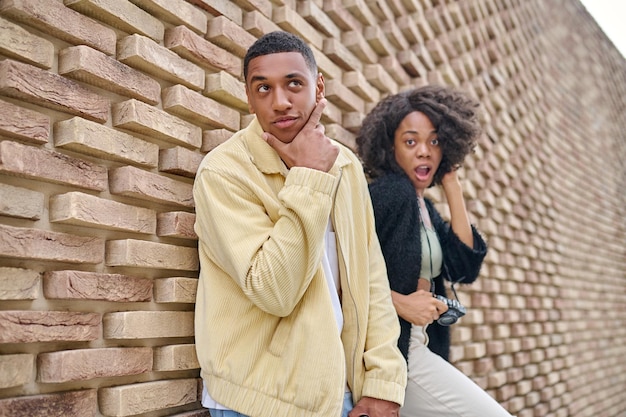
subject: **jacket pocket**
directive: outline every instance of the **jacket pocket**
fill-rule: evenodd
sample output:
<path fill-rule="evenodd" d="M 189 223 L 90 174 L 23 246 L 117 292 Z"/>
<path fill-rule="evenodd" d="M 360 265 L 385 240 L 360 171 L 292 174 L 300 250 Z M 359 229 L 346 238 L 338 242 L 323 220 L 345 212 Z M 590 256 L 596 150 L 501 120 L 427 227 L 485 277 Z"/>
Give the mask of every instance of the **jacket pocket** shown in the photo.
<path fill-rule="evenodd" d="M 269 346 L 269 352 L 273 355 L 278 357 L 282 356 L 285 350 L 286 345 L 291 333 L 293 325 L 293 321 L 291 317 L 284 317 L 286 318 L 281 318 L 276 327 Z"/>

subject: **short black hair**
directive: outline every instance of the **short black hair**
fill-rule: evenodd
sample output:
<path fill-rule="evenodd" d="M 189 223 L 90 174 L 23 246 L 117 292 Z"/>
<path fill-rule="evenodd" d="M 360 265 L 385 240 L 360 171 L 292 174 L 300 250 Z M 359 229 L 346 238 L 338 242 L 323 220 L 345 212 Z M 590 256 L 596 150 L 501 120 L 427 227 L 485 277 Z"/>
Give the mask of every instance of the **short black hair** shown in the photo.
<path fill-rule="evenodd" d="M 415 111 L 421 112 L 427 116 L 435 128 L 442 153 L 442 161 L 433 179 L 431 186 L 439 184 L 445 174 L 458 168 L 463 162 L 466 156 L 473 151 L 482 132 L 478 117 L 479 102 L 462 92 L 446 86 L 429 85 L 408 90 L 388 96 L 380 101 L 364 119 L 356 138 L 357 152 L 363 163 L 367 175 L 371 179 L 393 172 L 403 172 L 395 158 L 394 145 L 395 131 L 406 116 Z"/>
<path fill-rule="evenodd" d="M 296 52 L 301 54 L 313 75 L 317 75 L 317 64 L 311 49 L 300 37 L 291 33 L 283 31 L 273 31 L 262 36 L 253 43 L 248 50 L 244 58 L 243 73 L 244 81 L 247 81 L 248 67 L 251 60 L 257 57 L 276 53 L 289 52 Z"/>

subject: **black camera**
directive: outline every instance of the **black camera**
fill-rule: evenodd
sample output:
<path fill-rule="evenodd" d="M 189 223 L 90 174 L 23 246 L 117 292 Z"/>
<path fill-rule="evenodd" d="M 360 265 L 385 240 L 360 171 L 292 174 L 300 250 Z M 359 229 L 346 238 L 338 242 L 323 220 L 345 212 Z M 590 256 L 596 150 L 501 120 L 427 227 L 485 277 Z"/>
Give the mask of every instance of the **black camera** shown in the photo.
<path fill-rule="evenodd" d="M 464 306 L 458 301 L 449 299 L 440 295 L 434 295 L 437 299 L 443 302 L 448 306 L 448 310 L 441 314 L 437 321 L 440 325 L 447 326 L 451 325 L 457 322 L 458 319 L 466 314 L 466 310 Z"/>

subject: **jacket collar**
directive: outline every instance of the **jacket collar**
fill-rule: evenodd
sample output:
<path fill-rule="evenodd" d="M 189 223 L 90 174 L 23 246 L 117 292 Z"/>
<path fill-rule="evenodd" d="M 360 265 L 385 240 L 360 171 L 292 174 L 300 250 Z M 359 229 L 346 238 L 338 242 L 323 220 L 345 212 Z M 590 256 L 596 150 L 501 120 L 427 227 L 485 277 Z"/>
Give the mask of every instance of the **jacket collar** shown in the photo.
<path fill-rule="evenodd" d="M 279 173 L 286 176 L 288 172 L 287 167 L 272 147 L 265 142 L 262 137 L 263 130 L 256 116 L 245 130 L 244 140 L 252 158 L 252 162 L 259 170 L 265 174 L 275 174 Z M 335 173 L 339 169 L 351 163 L 351 160 L 342 152 L 340 152 L 330 173 Z"/>

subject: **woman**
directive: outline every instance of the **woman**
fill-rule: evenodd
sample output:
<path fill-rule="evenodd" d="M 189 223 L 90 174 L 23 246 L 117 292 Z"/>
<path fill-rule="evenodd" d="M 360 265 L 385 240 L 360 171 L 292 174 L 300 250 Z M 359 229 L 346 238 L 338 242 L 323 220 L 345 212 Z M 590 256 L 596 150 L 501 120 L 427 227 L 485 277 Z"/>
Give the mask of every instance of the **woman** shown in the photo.
<path fill-rule="evenodd" d="M 471 283 L 476 279 L 487 250 L 485 242 L 470 222 L 456 170 L 474 147 L 481 130 L 477 117 L 477 102 L 457 91 L 437 86 L 428 86 L 389 96 L 377 104 L 365 118 L 357 137 L 357 149 L 371 182 L 370 189 L 376 220 L 376 228 L 387 266 L 393 302 L 401 324 L 399 347 L 408 362 L 409 375 L 404 405 L 400 412 L 403 417 L 423 415 L 481 417 L 510 415 L 496 401 L 448 362 L 449 344 L 449 331 L 447 327 L 434 323 L 448 308 L 447 304 L 434 297 L 431 292 L 446 297 L 444 278 L 453 282 Z M 443 189 L 450 210 L 450 222 L 444 222 L 431 201 L 424 197 L 425 189 L 439 184 Z"/>

